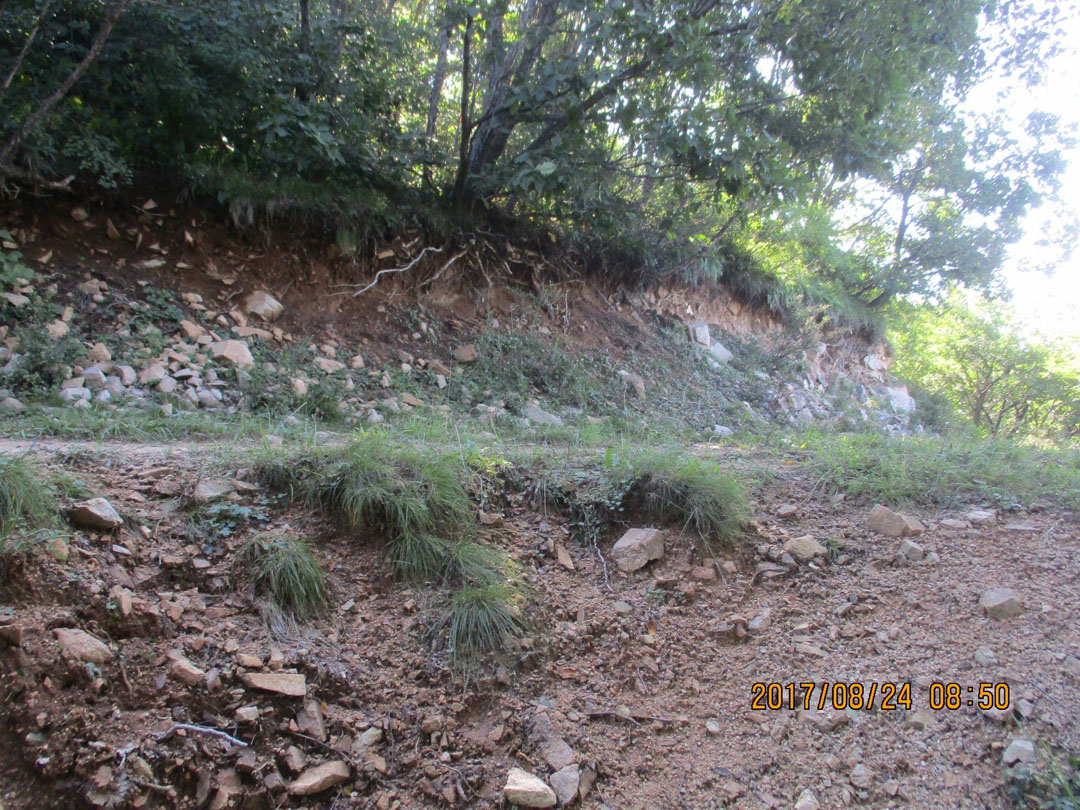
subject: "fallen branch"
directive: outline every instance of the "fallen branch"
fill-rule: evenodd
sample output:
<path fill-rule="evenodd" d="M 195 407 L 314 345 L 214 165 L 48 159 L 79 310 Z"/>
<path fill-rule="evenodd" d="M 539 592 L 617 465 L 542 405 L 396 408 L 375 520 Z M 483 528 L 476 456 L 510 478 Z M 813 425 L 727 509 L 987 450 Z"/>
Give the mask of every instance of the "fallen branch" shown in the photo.
<path fill-rule="evenodd" d="M 159 743 L 167 741 L 178 732 L 182 730 L 197 733 L 215 736 L 228 742 L 229 744 L 240 747 L 248 747 L 247 743 L 225 732 L 208 727 L 184 723 L 175 723 L 167 730 L 161 734 L 156 736 L 155 741 Z"/>
<path fill-rule="evenodd" d="M 397 273 L 404 272 L 410 269 L 419 262 L 428 251 L 437 252 L 442 252 L 442 248 L 428 246 L 422 249 L 420 253 L 411 261 L 402 267 L 385 269 L 377 272 L 373 281 L 353 293 L 353 297 L 357 297 L 376 286 L 381 276 L 390 273 Z"/>

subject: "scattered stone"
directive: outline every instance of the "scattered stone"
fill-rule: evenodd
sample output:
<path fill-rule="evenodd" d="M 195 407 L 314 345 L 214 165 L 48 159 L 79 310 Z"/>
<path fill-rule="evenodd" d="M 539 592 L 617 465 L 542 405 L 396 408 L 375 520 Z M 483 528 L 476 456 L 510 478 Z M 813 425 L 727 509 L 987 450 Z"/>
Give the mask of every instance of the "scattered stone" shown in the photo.
<path fill-rule="evenodd" d="M 799 509 L 795 504 L 786 503 L 779 506 L 776 511 L 777 516 L 783 519 L 789 519 L 797 516 Z"/>
<path fill-rule="evenodd" d="M 477 350 L 473 344 L 467 344 L 453 350 L 452 354 L 454 358 L 458 363 L 465 364 L 470 364 L 476 361 L 478 357 Z"/>
<path fill-rule="evenodd" d="M 504 799 L 511 804 L 520 806 L 541 808 L 554 807 L 558 801 L 555 792 L 542 780 L 536 776 L 518 768 L 511 768 L 507 776 L 507 780 L 503 790 Z"/>
<path fill-rule="evenodd" d="M 969 512 L 965 515 L 966 520 L 974 527 L 992 526 L 996 524 L 997 520 L 996 512 L 989 510 L 977 509 Z"/>
<path fill-rule="evenodd" d="M 255 315 L 268 322 L 273 321 L 280 317 L 284 311 L 284 306 L 270 294 L 263 291 L 255 291 L 247 296 L 243 303 L 244 312 L 251 315 Z"/>
<path fill-rule="evenodd" d="M 95 366 L 91 366 L 83 371 L 82 375 L 85 387 L 96 390 L 104 387 L 107 381 L 107 377 L 101 369 Z"/>
<path fill-rule="evenodd" d="M 91 362 L 96 364 L 101 363 L 106 363 L 112 360 L 111 354 L 109 350 L 103 343 L 97 341 L 91 348 L 88 353 L 88 358 Z"/>
<path fill-rule="evenodd" d="M 784 552 L 792 554 L 800 563 L 805 564 L 817 557 L 825 557 L 828 552 L 827 548 L 815 540 L 810 534 L 787 540 L 783 547 Z"/>
<path fill-rule="evenodd" d="M 106 644 L 90 634 L 78 629 L 58 628 L 53 631 L 59 643 L 66 653 L 82 661 L 101 665 L 112 659 L 113 654 Z"/>
<path fill-rule="evenodd" d="M 799 795 L 795 805 L 795 810 L 820 810 L 820 805 L 814 792 L 810 789 L 804 789 Z"/>
<path fill-rule="evenodd" d="M 81 206 L 76 206 L 71 209 L 70 214 L 71 218 L 76 222 L 80 223 L 85 221 L 89 218 L 89 214 L 85 208 Z"/>
<path fill-rule="evenodd" d="M 646 393 L 645 380 L 639 374 L 624 370 L 616 372 L 623 382 L 624 386 L 629 390 L 633 390 L 638 399 L 646 400 Z"/>
<path fill-rule="evenodd" d="M 531 422 L 542 425 L 557 426 L 561 426 L 564 424 L 562 418 L 556 415 L 548 413 L 537 405 L 530 402 L 525 405 L 523 411 L 523 415 L 528 418 Z"/>
<path fill-rule="evenodd" d="M 863 790 L 869 789 L 872 782 L 873 773 L 864 763 L 858 763 L 851 769 L 850 776 L 851 784 L 857 788 Z"/>
<path fill-rule="evenodd" d="M 558 770 L 574 762 L 576 758 L 574 752 L 566 742 L 559 736 L 546 712 L 540 711 L 535 714 L 529 728 L 529 734 L 537 745 L 543 758 L 553 770 Z"/>
<path fill-rule="evenodd" d="M 708 325 L 705 322 L 699 321 L 688 324 L 688 330 L 691 341 L 708 349 L 711 345 L 711 337 Z"/>
<path fill-rule="evenodd" d="M 967 529 L 971 525 L 965 520 L 961 520 L 950 518 L 941 520 L 941 526 L 952 529 Z"/>
<path fill-rule="evenodd" d="M 1002 755 L 1002 761 L 1005 766 L 1012 766 L 1018 764 L 1031 764 L 1035 762 L 1036 757 L 1034 745 L 1029 740 L 1017 738 L 1010 741 Z"/>
<path fill-rule="evenodd" d="M 320 704 L 317 700 L 307 700 L 301 710 L 297 713 L 296 720 L 297 726 L 301 732 L 324 743 L 328 737 Z"/>
<path fill-rule="evenodd" d="M 709 347 L 709 351 L 718 362 L 727 363 L 734 357 L 733 353 L 718 341 L 714 340 Z"/>
<path fill-rule="evenodd" d="M 620 600 L 613 603 L 612 606 L 613 611 L 618 615 L 629 615 L 632 611 L 632 607 L 629 603 Z"/>
<path fill-rule="evenodd" d="M 625 532 L 612 548 L 610 555 L 618 568 L 624 572 L 631 572 L 641 568 L 651 561 L 662 559 L 664 550 L 664 532 L 654 528 L 634 528 Z"/>
<path fill-rule="evenodd" d="M 26 410 L 26 406 L 19 400 L 13 397 L 6 397 L 2 400 L 0 400 L 0 412 L 16 414 L 21 413 Z"/>
<path fill-rule="evenodd" d="M 352 356 L 349 362 L 350 368 L 357 370 L 365 368 L 365 362 L 363 357 L 361 354 L 357 354 Z"/>
<path fill-rule="evenodd" d="M 402 395 L 401 400 L 402 403 L 411 407 L 418 408 L 426 407 L 426 404 L 421 400 L 412 394 L 407 392 Z"/>
<path fill-rule="evenodd" d="M 312 362 L 317 368 L 327 374 L 331 374 L 345 370 L 346 366 L 344 363 L 327 357 L 315 357 Z"/>
<path fill-rule="evenodd" d="M 288 747 L 283 758 L 283 762 L 285 769 L 291 773 L 296 774 L 303 770 L 307 763 L 307 757 L 303 750 L 294 745 Z"/>
<path fill-rule="evenodd" d="M 12 306 L 16 308 L 20 308 L 30 303 L 29 297 L 17 293 L 5 292 L 0 294 L 0 299 L 4 299 Z"/>
<path fill-rule="evenodd" d="M 901 544 L 899 551 L 899 555 L 906 560 L 912 562 L 917 562 L 923 559 L 925 553 L 923 547 L 909 540 L 904 539 Z"/>
<path fill-rule="evenodd" d="M 690 575 L 692 579 L 704 582 L 714 582 L 717 578 L 716 571 L 713 566 L 696 566 L 691 569 Z"/>
<path fill-rule="evenodd" d="M 64 389 L 59 392 L 60 398 L 66 402 L 70 403 L 87 402 L 91 397 L 91 391 L 85 387 L 73 387 Z"/>
<path fill-rule="evenodd" d="M 290 795 L 297 796 L 313 795 L 322 792 L 346 781 L 350 778 L 351 772 L 348 764 L 341 761 L 334 761 L 317 766 L 306 771 L 293 782 L 287 786 L 287 790 Z"/>
<path fill-rule="evenodd" d="M 46 331 L 52 339 L 58 339 L 65 336 L 69 333 L 70 329 L 69 325 L 65 322 L 61 320 L 57 320 L 46 327 Z"/>
<path fill-rule="evenodd" d="M 241 707 L 236 709 L 235 716 L 238 723 L 253 723 L 258 721 L 260 714 L 259 706 L 254 705 Z"/>
<path fill-rule="evenodd" d="M 998 619 L 1006 619 L 1020 615 L 1024 609 L 1020 597 L 1010 588 L 992 588 L 983 593 L 979 603 L 988 616 Z"/>
<path fill-rule="evenodd" d="M 877 503 L 867 516 L 866 521 L 867 528 L 887 536 L 898 537 L 911 537 L 920 535 L 924 530 L 923 526 L 917 519 L 891 510 Z"/>
<path fill-rule="evenodd" d="M 559 805 L 569 805 L 576 799 L 581 781 L 580 770 L 576 764 L 571 764 L 554 772 L 549 778 L 549 783 L 555 792 Z"/>
<path fill-rule="evenodd" d="M 174 660 L 169 672 L 171 677 L 191 687 L 193 687 L 201 683 L 206 673 L 186 658 L 180 657 Z"/>
<path fill-rule="evenodd" d="M 65 512 L 74 525 L 92 529 L 105 530 L 112 530 L 122 525 L 123 519 L 109 501 L 104 498 L 95 498 L 75 503 Z"/>
<path fill-rule="evenodd" d="M 246 367 L 254 365 L 254 360 L 246 343 L 240 340 L 231 339 L 210 344 L 209 351 L 215 360 L 228 362 L 239 367 Z"/>
<path fill-rule="evenodd" d="M 179 325 L 186 338 L 190 340 L 197 340 L 201 337 L 206 334 L 205 328 L 187 319 L 182 319 Z"/>
<path fill-rule="evenodd" d="M 225 497 L 235 491 L 233 484 L 229 481 L 225 479 L 201 479 L 196 486 L 193 495 L 194 502 L 202 504 L 210 503 Z"/>
<path fill-rule="evenodd" d="M 990 666 L 997 663 L 996 657 L 991 649 L 985 646 L 977 649 L 974 654 L 974 661 L 981 666 Z"/>
<path fill-rule="evenodd" d="M 65 562 L 69 559 L 70 551 L 68 544 L 62 537 L 52 537 L 45 544 L 45 551 L 58 562 Z"/>
<path fill-rule="evenodd" d="M 711 736 L 718 736 L 722 731 L 722 727 L 718 720 L 710 718 L 705 723 L 706 733 Z"/>
<path fill-rule="evenodd" d="M 294 697 L 302 697 L 307 694 L 306 681 L 304 674 L 278 673 L 248 672 L 242 676 L 241 681 L 247 687 Z"/>
<path fill-rule="evenodd" d="M 155 362 L 141 372 L 138 377 L 138 382 L 143 385 L 157 383 L 164 379 L 168 375 L 169 370 L 163 363 Z"/>

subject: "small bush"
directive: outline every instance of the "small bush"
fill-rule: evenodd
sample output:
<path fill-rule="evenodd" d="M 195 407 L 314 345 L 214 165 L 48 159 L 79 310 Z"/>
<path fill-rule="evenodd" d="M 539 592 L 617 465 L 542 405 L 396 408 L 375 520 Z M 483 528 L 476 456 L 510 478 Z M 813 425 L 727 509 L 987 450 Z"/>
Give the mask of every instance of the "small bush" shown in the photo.
<path fill-rule="evenodd" d="M 250 568 L 252 579 L 257 591 L 267 594 L 277 606 L 301 618 L 318 612 L 326 606 L 329 598 L 329 587 L 326 576 L 314 555 L 308 540 L 294 537 L 269 538 L 264 536 L 250 539 L 242 548 L 239 555 L 240 562 Z"/>
<path fill-rule="evenodd" d="M 15 330 L 16 352 L 20 356 L 12 371 L 5 379 L 5 384 L 21 394 L 41 395 L 56 389 L 66 378 L 71 358 L 84 356 L 85 348 L 78 340 L 70 336 L 54 339 L 40 326 L 27 325 Z"/>
<path fill-rule="evenodd" d="M 0 455 L 0 555 L 14 553 L 22 544 L 12 539 L 15 533 L 47 528 L 56 524 L 58 506 L 53 488 L 43 481 L 40 474 L 25 457 Z"/>
<path fill-rule="evenodd" d="M 843 491 L 853 496 L 895 505 L 927 504 L 949 506 L 972 501 L 993 501 L 1003 505 L 1033 502 L 1042 498 L 1053 498 L 1067 508 L 1080 509 L 1080 453 L 1075 450 L 1043 450 L 1013 441 L 894 436 L 882 433 L 851 434 L 836 436 L 811 433 L 802 446 L 812 452 L 811 465 L 821 478 L 822 485 L 833 491 Z"/>

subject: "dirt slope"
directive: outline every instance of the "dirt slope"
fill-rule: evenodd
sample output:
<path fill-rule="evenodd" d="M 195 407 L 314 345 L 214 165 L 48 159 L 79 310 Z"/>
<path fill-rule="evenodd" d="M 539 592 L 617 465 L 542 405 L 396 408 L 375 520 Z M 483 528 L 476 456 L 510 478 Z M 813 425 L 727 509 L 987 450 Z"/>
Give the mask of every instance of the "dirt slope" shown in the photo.
<path fill-rule="evenodd" d="M 597 777 L 578 805 L 588 808 L 790 808 L 812 791 L 818 807 L 1008 808 L 1001 753 L 1014 737 L 1076 749 L 1080 743 L 1077 531 L 1051 511 L 1001 516 L 997 524 L 968 529 L 962 514 L 920 513 L 928 530 L 915 541 L 940 561 L 900 564 L 895 558 L 901 541 L 865 529 L 867 505 L 836 501 L 815 490 L 797 464 L 781 464 L 757 504 L 760 553 L 745 553 L 703 570 L 684 539 L 671 535 L 664 559 L 635 574 L 621 575 L 588 548 L 573 544 L 563 516 L 535 511 L 521 494 L 503 494 L 503 521 L 487 537 L 522 561 L 537 594 L 537 634 L 516 656 L 518 667 L 457 682 L 424 639 L 426 595 L 392 582 L 369 539 L 321 531 L 320 550 L 337 592 L 334 610 L 322 620 L 274 632 L 229 565 L 230 553 L 257 522 L 223 536 L 192 538 L 185 530 L 185 500 L 200 477 L 211 474 L 206 450 L 189 445 L 182 453 L 130 444 L 90 449 L 59 445 L 34 447 L 39 457 L 76 475 L 115 504 L 129 522 L 114 535 L 79 531 L 64 562 L 43 556 L 0 591 L 0 621 L 7 644 L 0 652 L 0 694 L 6 707 L 0 758 L 0 792 L 5 810 L 51 807 L 499 807 L 509 767 L 548 776 L 568 750 L 584 778 Z M 910 710 L 751 710 L 752 683 L 910 683 Z M 935 682 L 1009 684 L 1009 712 L 931 710 L 929 683 Z M 830 557 L 792 568 L 767 562 L 786 540 L 806 534 L 830 541 Z M 113 655 L 102 664 L 88 664 L 63 651 L 54 630 L 79 628 L 106 642 Z M 328 790 L 301 797 L 282 788 L 324 762 L 344 762 L 348 777 Z M 235 503 L 318 534 L 320 518 L 275 507 L 269 493 L 255 487 Z M 1025 605 L 1019 617 L 987 618 L 977 602 L 987 587 L 1014 587 Z M 303 674 L 307 698 L 258 691 L 244 673 Z M 206 728 L 237 737 L 251 748 L 231 748 Z M 799 506 L 794 516 L 777 517 L 781 504 Z M 747 461 L 729 453 L 723 462 L 735 468 Z M 745 635 L 734 613 L 751 623 Z M 176 731 L 177 722 L 205 730 Z"/>

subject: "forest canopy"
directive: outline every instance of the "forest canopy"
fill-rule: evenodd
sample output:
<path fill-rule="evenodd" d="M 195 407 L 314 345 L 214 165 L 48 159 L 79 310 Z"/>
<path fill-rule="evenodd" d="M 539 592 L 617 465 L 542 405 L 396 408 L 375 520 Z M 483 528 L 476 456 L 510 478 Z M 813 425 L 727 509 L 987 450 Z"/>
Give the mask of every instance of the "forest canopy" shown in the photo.
<path fill-rule="evenodd" d="M 826 302 L 848 313 L 873 311 L 904 294 L 943 295 L 954 284 L 989 289 L 1026 210 L 1054 191 L 1066 134 L 1051 114 L 1032 115 L 1020 138 L 992 115 L 975 118 L 962 111 L 967 91 L 993 73 L 1019 75 L 1033 83 L 1060 41 L 1058 5 L 990 0 L 705 0 L 654 2 L 635 0 L 492 0 L 472 3 L 329 0 L 10 0 L 0 6 L 0 170 L 6 191 L 80 184 L 119 194 L 133 185 L 174 187 L 228 206 L 238 224 L 283 216 L 335 229 L 340 240 L 356 243 L 416 224 L 441 232 L 493 223 L 560 238 L 590 265 L 628 283 L 675 273 L 692 280 L 724 279 L 741 293 L 779 308 L 797 298 Z"/>

